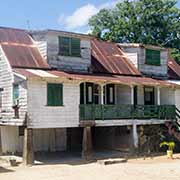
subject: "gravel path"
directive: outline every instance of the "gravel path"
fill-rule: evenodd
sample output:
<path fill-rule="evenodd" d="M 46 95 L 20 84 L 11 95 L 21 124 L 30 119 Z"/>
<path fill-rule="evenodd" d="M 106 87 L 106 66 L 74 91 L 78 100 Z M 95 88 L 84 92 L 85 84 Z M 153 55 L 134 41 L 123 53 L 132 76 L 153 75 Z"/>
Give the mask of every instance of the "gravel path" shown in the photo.
<path fill-rule="evenodd" d="M 104 166 L 97 163 L 83 164 L 75 165 L 65 164 L 43 165 L 36 165 L 32 167 L 27 167 L 19 166 L 14 168 L 8 166 L 4 164 L 0 164 L 0 180 L 12 180 L 10 179 L 17 180 L 180 180 L 180 155 L 176 155 L 176 159 L 172 160 L 168 160 L 165 156 L 157 157 L 152 159 L 148 158 L 144 160 L 145 159 L 136 159 L 130 160 L 126 163 L 110 165 Z"/>

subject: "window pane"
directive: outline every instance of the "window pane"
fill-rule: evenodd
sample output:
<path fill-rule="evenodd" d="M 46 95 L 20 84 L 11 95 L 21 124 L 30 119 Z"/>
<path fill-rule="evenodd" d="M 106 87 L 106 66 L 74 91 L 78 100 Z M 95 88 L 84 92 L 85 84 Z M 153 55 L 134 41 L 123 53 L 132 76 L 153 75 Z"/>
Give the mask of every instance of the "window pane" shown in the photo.
<path fill-rule="evenodd" d="M 160 51 L 148 49 L 146 49 L 146 64 L 153 65 L 160 65 Z"/>
<path fill-rule="evenodd" d="M 80 55 L 80 39 L 74 38 L 72 38 L 71 41 L 71 55 L 74 56 L 79 57 Z"/>
<path fill-rule="evenodd" d="M 15 84 L 13 86 L 13 103 L 16 104 L 16 102 L 19 98 L 19 85 Z"/>
<path fill-rule="evenodd" d="M 60 55 L 69 56 L 70 54 L 70 38 L 66 37 L 59 37 L 59 53 Z"/>
<path fill-rule="evenodd" d="M 88 102 L 92 102 L 92 87 L 90 86 L 88 86 Z"/>

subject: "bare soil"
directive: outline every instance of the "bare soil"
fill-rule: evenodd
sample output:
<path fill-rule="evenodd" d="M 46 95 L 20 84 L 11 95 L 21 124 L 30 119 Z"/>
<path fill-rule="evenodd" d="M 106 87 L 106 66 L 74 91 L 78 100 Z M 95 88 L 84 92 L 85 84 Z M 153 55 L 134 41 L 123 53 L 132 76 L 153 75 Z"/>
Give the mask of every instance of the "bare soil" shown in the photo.
<path fill-rule="evenodd" d="M 130 159 L 125 163 L 116 164 L 112 165 L 101 165 L 96 162 L 89 163 L 85 163 L 81 161 L 74 160 L 66 162 L 60 163 L 47 163 L 35 165 L 31 167 L 25 167 L 21 165 L 15 167 L 11 167 L 6 163 L 0 163 L 0 180 L 60 180 L 118 180 L 180 180 L 180 154 L 176 154 L 173 159 L 167 159 L 166 156 L 160 156 L 152 158 L 146 158 Z"/>

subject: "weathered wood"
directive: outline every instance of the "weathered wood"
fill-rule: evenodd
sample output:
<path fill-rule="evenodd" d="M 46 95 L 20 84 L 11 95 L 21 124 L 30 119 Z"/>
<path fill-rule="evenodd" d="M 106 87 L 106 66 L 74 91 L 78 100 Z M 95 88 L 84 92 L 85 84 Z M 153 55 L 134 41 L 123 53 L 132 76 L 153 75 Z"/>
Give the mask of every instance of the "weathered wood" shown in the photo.
<path fill-rule="evenodd" d="M 82 158 L 85 160 L 90 160 L 92 157 L 92 138 L 91 131 L 91 127 L 84 127 L 83 136 L 82 151 Z"/>
<path fill-rule="evenodd" d="M 1 132 L 1 126 L 0 128 L 0 155 L 2 155 L 2 145 Z"/>
<path fill-rule="evenodd" d="M 151 76 L 160 77 L 167 77 L 167 73 L 168 67 L 167 68 L 168 56 L 168 51 L 164 49 L 157 47 L 147 46 L 143 47 L 145 46 L 134 47 L 128 46 L 121 44 L 121 46 L 128 56 L 129 58 L 136 67 L 143 73 Z M 160 55 L 161 65 L 159 66 L 155 66 L 146 64 L 146 49 L 152 49 L 161 51 Z"/>
<path fill-rule="evenodd" d="M 25 128 L 24 135 L 24 142 L 23 157 L 23 164 L 26 165 L 33 165 L 34 161 L 34 157 L 33 144 L 33 129 L 29 129 Z"/>
<path fill-rule="evenodd" d="M 57 68 L 62 70 L 71 71 L 75 71 L 79 72 L 80 71 L 84 72 L 88 72 L 91 62 L 91 44 L 89 38 L 90 37 L 85 37 L 84 35 L 80 35 L 73 33 L 69 33 L 58 31 L 54 31 L 52 30 L 45 33 L 43 32 L 34 32 L 33 34 L 33 38 L 38 41 L 47 41 L 47 45 L 48 51 L 47 55 L 48 61 L 51 67 Z M 80 45 L 81 52 L 81 56 L 80 57 L 66 56 L 60 56 L 59 53 L 59 36 L 65 37 L 78 38 L 81 40 Z"/>

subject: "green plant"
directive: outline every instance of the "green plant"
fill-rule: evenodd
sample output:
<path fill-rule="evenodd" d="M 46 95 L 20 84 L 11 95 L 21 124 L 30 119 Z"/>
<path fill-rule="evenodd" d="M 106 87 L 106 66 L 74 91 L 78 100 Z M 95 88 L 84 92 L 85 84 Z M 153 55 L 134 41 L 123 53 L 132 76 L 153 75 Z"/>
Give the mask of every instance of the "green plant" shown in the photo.
<path fill-rule="evenodd" d="M 160 143 L 160 147 L 164 146 L 168 146 L 168 150 L 170 151 L 174 151 L 173 150 L 175 146 L 175 143 L 173 142 L 169 142 L 163 141 L 165 142 Z"/>

